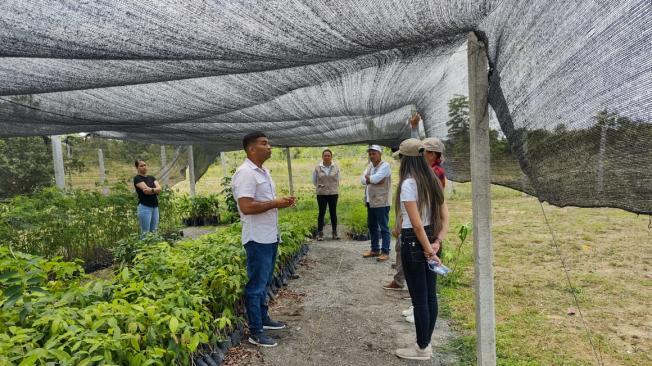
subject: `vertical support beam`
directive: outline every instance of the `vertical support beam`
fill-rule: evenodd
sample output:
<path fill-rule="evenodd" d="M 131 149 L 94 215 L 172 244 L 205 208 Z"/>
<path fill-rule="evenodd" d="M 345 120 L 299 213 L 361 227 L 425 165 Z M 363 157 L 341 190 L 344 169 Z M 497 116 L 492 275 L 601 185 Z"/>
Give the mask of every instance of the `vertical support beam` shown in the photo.
<path fill-rule="evenodd" d="M 103 151 L 100 147 L 98 150 L 99 177 L 100 188 L 101 186 L 102 188 L 102 192 L 105 196 L 108 195 L 108 187 L 105 186 L 106 177 L 105 170 Z"/>
<path fill-rule="evenodd" d="M 188 162 L 189 178 L 190 196 L 194 198 L 196 192 L 195 187 L 195 178 L 194 163 L 194 159 L 193 146 L 189 144 L 188 149 Z"/>
<path fill-rule="evenodd" d="M 477 366 L 496 365 L 496 348 L 493 271 L 493 256 L 491 226 L 490 163 L 489 125 L 488 102 L 488 64 L 485 44 L 478 40 L 476 33 L 470 32 L 468 39 L 468 77 L 470 120 L 470 146 L 472 193 L 473 231 L 474 251 L 476 325 L 477 343 Z"/>
<path fill-rule="evenodd" d="M 168 178 L 169 174 L 167 171 L 167 161 L 166 150 L 165 145 L 161 145 L 160 149 L 161 161 L 161 167 L 160 171 L 166 173 L 161 177 L 163 181 L 163 186 L 165 187 L 169 186 L 169 182 Z"/>
<path fill-rule="evenodd" d="M 220 152 L 220 158 L 221 166 L 223 174 L 223 177 L 227 177 L 229 173 L 227 170 L 226 160 L 226 156 L 225 152 Z"/>
<path fill-rule="evenodd" d="M 285 149 L 287 161 L 288 168 L 289 182 L 289 191 L 291 196 L 294 196 L 293 179 L 291 161 L 291 155 L 289 147 L 286 147 Z"/>
<path fill-rule="evenodd" d="M 56 186 L 60 189 L 65 189 L 65 174 L 63 158 L 62 149 L 61 136 L 57 135 L 51 137 L 51 143 L 53 154 L 54 170 L 55 180 Z"/>
<path fill-rule="evenodd" d="M 601 129 L 600 145 L 599 148 L 598 161 L 596 181 L 596 191 L 600 194 L 602 194 L 604 190 L 604 159 L 606 147 L 607 136 L 608 122 L 609 124 L 608 117 L 606 122 L 602 124 Z"/>
<path fill-rule="evenodd" d="M 526 197 L 528 194 L 526 193 L 526 189 L 528 182 L 528 178 L 525 172 L 521 171 L 521 177 L 522 193 L 522 197 Z M 524 156 L 528 159 L 528 133 L 529 132 L 525 131 L 522 135 L 523 142 L 522 147 Z"/>

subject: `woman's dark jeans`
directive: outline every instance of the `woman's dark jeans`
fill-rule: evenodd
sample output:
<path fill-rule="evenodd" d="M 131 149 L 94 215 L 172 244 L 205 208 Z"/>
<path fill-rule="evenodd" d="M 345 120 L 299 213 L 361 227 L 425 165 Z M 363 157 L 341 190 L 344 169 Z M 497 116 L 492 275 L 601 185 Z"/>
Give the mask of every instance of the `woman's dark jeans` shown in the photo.
<path fill-rule="evenodd" d="M 412 229 L 402 229 L 401 234 L 402 239 L 401 246 L 401 257 L 405 278 L 412 301 L 414 309 L 414 321 L 417 337 L 417 343 L 420 348 L 424 348 L 430 343 L 432 334 L 434 330 L 438 312 L 438 307 L 436 291 L 436 274 L 432 271 L 428 269 L 428 265 L 421 245 Z M 431 226 L 425 226 L 426 233 L 429 238 L 433 239 Z"/>

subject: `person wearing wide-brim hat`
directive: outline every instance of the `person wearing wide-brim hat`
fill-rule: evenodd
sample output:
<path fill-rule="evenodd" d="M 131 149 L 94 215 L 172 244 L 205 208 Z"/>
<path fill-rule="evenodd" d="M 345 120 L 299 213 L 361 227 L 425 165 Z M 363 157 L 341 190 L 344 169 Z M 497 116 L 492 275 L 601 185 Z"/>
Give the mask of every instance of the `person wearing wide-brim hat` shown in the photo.
<path fill-rule="evenodd" d="M 416 139 L 407 139 L 401 143 L 398 151 L 393 155 L 400 158 L 399 179 L 395 200 L 396 221 L 402 238 L 401 249 L 401 260 L 406 281 L 412 301 L 417 341 L 415 345 L 396 350 L 396 356 L 406 359 L 427 360 L 432 356 L 431 339 L 438 313 L 436 290 L 436 274 L 429 269 L 428 261 L 442 263 L 437 254 L 442 242 L 437 236 L 441 231 L 443 222 L 447 220 L 448 212 L 442 189 L 423 156 L 424 148 L 422 142 Z"/>
<path fill-rule="evenodd" d="M 367 209 L 367 221 L 371 244 L 371 249 L 363 254 L 364 258 L 377 257 L 378 262 L 383 262 L 389 259 L 391 236 L 389 228 L 389 214 L 391 203 L 391 168 L 388 162 L 382 160 L 382 147 L 378 145 L 370 145 L 367 150 L 369 162 L 361 178 L 361 182 L 365 187 L 365 202 Z M 382 238 L 382 248 L 380 242 Z"/>

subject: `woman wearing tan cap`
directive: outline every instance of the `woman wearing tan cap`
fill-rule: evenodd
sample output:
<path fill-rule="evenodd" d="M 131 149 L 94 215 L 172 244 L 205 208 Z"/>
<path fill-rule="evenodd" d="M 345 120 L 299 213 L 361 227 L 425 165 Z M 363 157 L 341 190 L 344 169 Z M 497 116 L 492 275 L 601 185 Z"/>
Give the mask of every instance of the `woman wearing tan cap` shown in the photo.
<path fill-rule="evenodd" d="M 438 311 L 436 291 L 436 274 L 428 267 L 428 261 L 441 262 L 437 254 L 442 241 L 435 235 L 442 232 L 442 223 L 447 221 L 448 211 L 444 198 L 442 187 L 436 181 L 434 174 L 423 157 L 423 145 L 418 139 L 407 139 L 400 144 L 400 149 L 394 154 L 400 157 L 399 180 L 395 201 L 397 224 L 401 229 L 401 259 L 406 281 L 414 309 L 415 328 L 417 341 L 415 345 L 396 350 L 396 355 L 403 359 L 429 360 L 432 355 L 431 337 L 433 333 Z"/>

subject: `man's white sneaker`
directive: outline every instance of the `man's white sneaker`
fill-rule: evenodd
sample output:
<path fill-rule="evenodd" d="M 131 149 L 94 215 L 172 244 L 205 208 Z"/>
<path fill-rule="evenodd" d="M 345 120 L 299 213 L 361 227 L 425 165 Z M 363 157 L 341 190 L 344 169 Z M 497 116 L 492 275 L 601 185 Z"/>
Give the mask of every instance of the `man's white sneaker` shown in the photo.
<path fill-rule="evenodd" d="M 413 315 L 413 306 L 411 306 L 406 310 L 402 311 L 402 316 L 406 317 L 412 315 Z"/>

